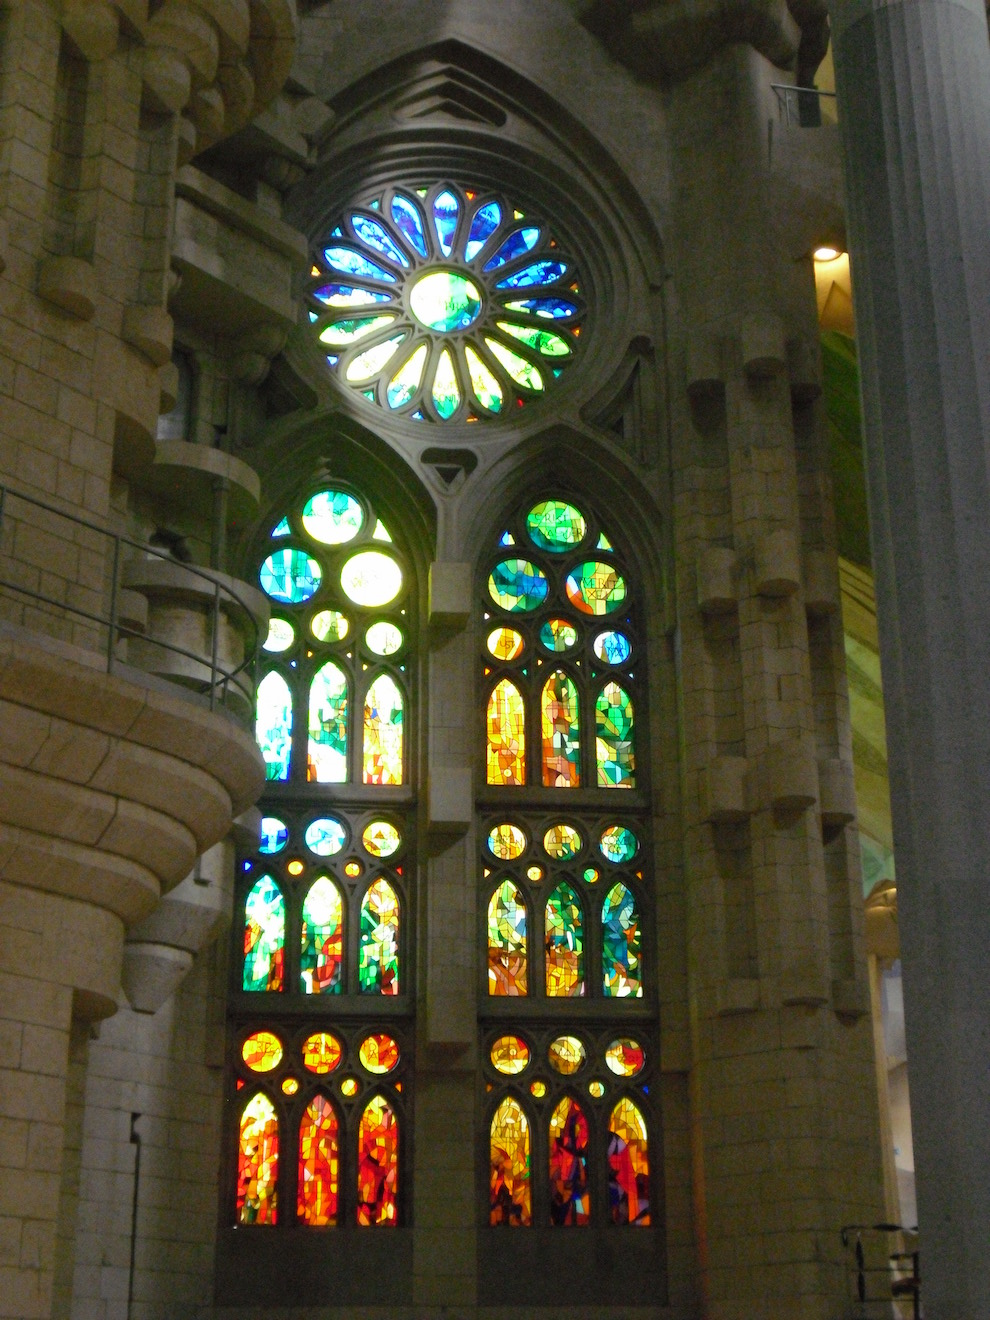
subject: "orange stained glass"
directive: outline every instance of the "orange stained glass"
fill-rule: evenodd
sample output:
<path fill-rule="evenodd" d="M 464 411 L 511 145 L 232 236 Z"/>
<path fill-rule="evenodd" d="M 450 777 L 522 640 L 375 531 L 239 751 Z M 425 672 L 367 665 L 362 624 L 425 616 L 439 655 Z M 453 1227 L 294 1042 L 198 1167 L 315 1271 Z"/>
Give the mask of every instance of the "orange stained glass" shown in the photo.
<path fill-rule="evenodd" d="M 488 991 L 490 996 L 524 996 L 528 993 L 527 978 L 527 913 L 523 897 L 511 880 L 505 879 L 494 892 L 488 905 Z"/>
<path fill-rule="evenodd" d="M 548 680 L 543 689 L 542 702 L 542 777 L 544 787 L 577 787 L 580 783 L 580 740 L 577 690 L 573 682 L 562 670 L 557 670 Z"/>
<path fill-rule="evenodd" d="M 622 1098 L 613 1108 L 609 1123 L 608 1156 L 608 1176 L 610 1219 L 617 1224 L 631 1224 L 646 1226 L 650 1224 L 648 1143 L 646 1125 L 640 1110 L 629 1098 Z"/>
<path fill-rule="evenodd" d="M 338 1120 L 332 1104 L 326 1097 L 317 1094 L 307 1108 L 300 1122 L 297 1194 L 297 1218 L 310 1226 L 327 1226 L 337 1224 L 339 1188 L 339 1175 Z"/>
<path fill-rule="evenodd" d="M 377 1074 L 385 1074 L 393 1070 L 398 1063 L 400 1053 L 398 1043 L 390 1036 L 383 1033 L 376 1033 L 366 1038 L 360 1046 L 359 1057 L 362 1064 L 368 1071 Z"/>
<path fill-rule="evenodd" d="M 388 674 L 379 676 L 370 686 L 365 700 L 364 723 L 363 781 L 367 784 L 396 785 L 403 783 L 403 723 L 404 707 L 402 693 L 393 679 Z"/>
<path fill-rule="evenodd" d="M 248 1037 L 244 1042 L 242 1048 L 242 1057 L 247 1066 L 255 1072 L 267 1072 L 276 1068 L 281 1061 L 283 1054 L 282 1044 L 278 1037 L 271 1032 L 259 1031 Z"/>
<path fill-rule="evenodd" d="M 583 1225 L 589 1223 L 590 1211 L 587 1162 L 589 1138 L 589 1125 L 580 1104 L 566 1095 L 556 1106 L 550 1119 L 549 1138 L 550 1219 L 553 1225 Z"/>
<path fill-rule="evenodd" d="M 239 1130 L 238 1167 L 236 1206 L 237 1223 L 242 1224 L 275 1224 L 277 1220 L 277 1182 L 279 1147 L 278 1119 L 272 1102 L 260 1091 L 250 1099 L 243 1110 Z"/>
<path fill-rule="evenodd" d="M 525 707 L 523 698 L 514 684 L 505 678 L 495 686 L 489 699 L 487 714 L 487 783 L 501 785 L 523 785 L 525 781 Z"/>
<path fill-rule="evenodd" d="M 524 639 L 518 631 L 510 628 L 501 627 L 489 632 L 487 639 L 487 647 L 490 653 L 497 659 L 504 661 L 511 661 L 521 655 L 524 648 Z"/>
<path fill-rule="evenodd" d="M 342 1048 L 338 1039 L 328 1032 L 317 1032 L 309 1037 L 303 1044 L 303 1063 L 308 1070 L 319 1075 L 329 1073 L 337 1067 L 342 1056 Z"/>
<path fill-rule="evenodd" d="M 358 1190 L 357 1223 L 363 1226 L 396 1224 L 397 1220 L 397 1205 L 399 1162 L 399 1130 L 396 1115 L 383 1096 L 375 1096 L 370 1100 L 363 1113 L 360 1125 L 358 1141 Z"/>
<path fill-rule="evenodd" d="M 531 1197 L 530 1170 L 531 1148 L 529 1123 L 518 1101 L 510 1096 L 501 1101 L 492 1119 L 490 1134 L 490 1225 L 527 1226 L 531 1224 Z"/>

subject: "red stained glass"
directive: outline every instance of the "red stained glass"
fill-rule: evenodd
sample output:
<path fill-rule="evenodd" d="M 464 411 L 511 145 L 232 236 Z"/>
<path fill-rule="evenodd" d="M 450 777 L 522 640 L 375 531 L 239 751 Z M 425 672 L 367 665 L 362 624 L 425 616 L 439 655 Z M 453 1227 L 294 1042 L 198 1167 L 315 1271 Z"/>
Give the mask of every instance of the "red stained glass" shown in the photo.
<path fill-rule="evenodd" d="M 590 1212 L 587 1159 L 590 1126 L 577 1100 L 565 1096 L 557 1105 L 550 1120 L 549 1174 L 551 1203 L 550 1210 L 551 1223 L 555 1225 L 583 1225 L 589 1222 Z"/>
<path fill-rule="evenodd" d="M 528 1226 L 531 1222 L 530 1143 L 529 1123 L 519 1103 L 508 1096 L 499 1105 L 493 1117 L 491 1127 L 490 1221 L 491 1225 Z"/>
<path fill-rule="evenodd" d="M 644 1119 L 637 1106 L 627 1098 L 623 1098 L 613 1108 L 609 1124 L 608 1166 L 609 1202 L 611 1221 L 617 1224 L 633 1224 L 645 1227 L 650 1224 L 648 1140 Z"/>
<path fill-rule="evenodd" d="M 331 1103 L 323 1096 L 318 1094 L 307 1108 L 300 1123 L 299 1140 L 297 1215 L 300 1221 L 312 1226 L 336 1225 L 337 1221 L 339 1188 L 338 1119 Z"/>
<path fill-rule="evenodd" d="M 368 1103 L 361 1120 L 358 1142 L 358 1194 L 357 1223 L 362 1226 L 395 1224 L 397 1220 L 397 1205 L 399 1162 L 399 1134 L 398 1121 L 392 1108 L 382 1096 L 376 1096 Z"/>
<path fill-rule="evenodd" d="M 277 1182 L 279 1147 L 278 1119 L 271 1101 L 259 1092 L 247 1104 L 243 1110 L 239 1132 L 237 1195 L 236 1202 L 237 1222 L 241 1224 L 275 1224 L 277 1220 Z"/>

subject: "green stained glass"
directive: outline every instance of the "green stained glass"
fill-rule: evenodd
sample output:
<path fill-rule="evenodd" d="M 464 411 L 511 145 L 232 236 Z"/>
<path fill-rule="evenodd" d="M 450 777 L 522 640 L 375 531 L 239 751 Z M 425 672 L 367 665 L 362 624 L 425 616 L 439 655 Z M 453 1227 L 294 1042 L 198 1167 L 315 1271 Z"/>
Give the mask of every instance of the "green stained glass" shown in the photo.
<path fill-rule="evenodd" d="M 395 826 L 386 821 L 376 820 L 367 825 L 362 834 L 362 842 L 367 852 L 376 858 L 386 858 L 393 855 L 401 845 L 401 836 Z"/>
<path fill-rule="evenodd" d="M 360 502 L 353 496 L 345 492 L 330 489 L 317 492 L 305 504 L 302 514 L 302 523 L 308 534 L 316 540 L 324 544 L 336 545 L 351 541 L 360 531 L 364 522 L 364 513 Z"/>
<path fill-rule="evenodd" d="M 541 569 L 528 560 L 514 558 L 501 561 L 494 567 L 488 581 L 489 592 L 493 601 L 503 609 L 512 612 L 528 612 L 539 608 L 549 592 L 549 582 Z"/>
<path fill-rule="evenodd" d="M 331 323 L 319 334 L 320 341 L 330 347 L 345 347 L 390 324 L 396 319 L 395 313 L 364 318 L 344 318 Z"/>
<path fill-rule="evenodd" d="M 552 499 L 542 501 L 534 506 L 526 516 L 527 533 L 538 548 L 554 552 L 564 552 L 580 544 L 587 534 L 587 522 L 579 510 L 567 502 Z"/>
<path fill-rule="evenodd" d="M 388 674 L 379 676 L 371 685 L 365 698 L 364 719 L 363 779 L 366 784 L 401 784 L 403 780 L 403 696 L 394 680 Z"/>
<path fill-rule="evenodd" d="M 596 549 L 606 551 L 612 551 L 614 548 L 608 537 L 603 532 L 599 537 L 598 541 L 596 545 Z"/>
<path fill-rule="evenodd" d="M 347 750 L 348 688 L 347 679 L 342 670 L 333 662 L 327 662 L 313 677 L 310 691 L 307 778 L 308 782 L 331 783 L 344 783 L 348 780 Z"/>
<path fill-rule="evenodd" d="M 565 620 L 553 618 L 547 621 L 541 627 L 539 637 L 541 643 L 549 650 L 555 653 L 562 653 L 570 650 L 575 646 L 578 636 L 577 631 L 574 626 Z"/>
<path fill-rule="evenodd" d="M 409 305 L 413 315 L 427 328 L 443 334 L 467 328 L 477 319 L 482 303 L 482 295 L 474 282 L 462 275 L 449 271 L 434 271 L 421 276 L 413 285 L 409 294 Z"/>
<path fill-rule="evenodd" d="M 559 861 L 568 861 L 580 852 L 582 845 L 582 840 L 578 831 L 570 825 L 560 823 L 549 828 L 544 834 L 543 845 L 548 856 Z"/>
<path fill-rule="evenodd" d="M 565 882 L 561 882 L 552 893 L 545 907 L 546 994 L 550 997 L 579 997 L 585 994 L 583 936 L 583 921 L 580 903 L 573 889 Z"/>
<path fill-rule="evenodd" d="M 544 387 L 543 377 L 536 366 L 495 339 L 486 337 L 486 345 L 516 383 L 526 389 L 536 392 L 542 391 Z"/>
<path fill-rule="evenodd" d="M 567 356 L 572 351 L 570 345 L 559 335 L 533 327 L 526 327 L 508 322 L 500 321 L 496 324 L 502 332 L 510 335 L 545 356 L 554 357 Z"/>
<path fill-rule="evenodd" d="M 631 653 L 631 645 L 627 637 L 622 633 L 615 631 L 606 631 L 597 635 L 593 644 L 594 652 L 597 658 L 610 665 L 624 664 L 628 659 Z"/>
<path fill-rule="evenodd" d="M 604 901 L 602 911 L 602 956 L 603 992 L 606 997 L 642 997 L 641 933 L 639 915 L 633 893 L 624 885 L 618 882 L 609 891 Z"/>
<path fill-rule="evenodd" d="M 311 630 L 313 634 L 319 641 L 331 644 L 341 641 L 346 637 L 349 631 L 349 622 L 346 616 L 337 610 L 324 610 L 316 614 L 311 621 Z"/>
<path fill-rule="evenodd" d="M 285 903 L 279 887 L 270 876 L 264 875 L 254 884 L 245 901 L 244 956 L 242 987 L 245 991 L 282 991 L 284 986 Z"/>
<path fill-rule="evenodd" d="M 287 518 L 283 518 L 273 530 L 271 534 L 273 538 L 279 538 L 290 534 L 291 530 Z"/>
<path fill-rule="evenodd" d="M 256 695 L 256 738 L 265 763 L 267 780 L 286 781 L 289 776 L 291 760 L 292 728 L 292 696 L 287 682 L 279 673 L 272 671 L 264 677 L 258 687 Z"/>
<path fill-rule="evenodd" d="M 275 817 L 265 816 L 261 819 L 259 834 L 259 852 L 267 855 L 279 852 L 286 846 L 289 836 L 288 826 L 281 820 Z"/>
<path fill-rule="evenodd" d="M 300 971 L 301 989 L 304 994 L 340 994 L 342 990 L 342 903 L 340 893 L 335 883 L 324 875 L 317 879 L 310 888 L 302 907 Z"/>
<path fill-rule="evenodd" d="M 635 786 L 634 718 L 632 702 L 627 693 L 617 684 L 608 682 L 596 702 L 596 737 L 597 781 L 598 787 L 620 787 L 631 788 Z"/>
<path fill-rule="evenodd" d="M 512 881 L 507 879 L 500 884 L 491 897 L 488 908 L 488 990 L 490 996 L 526 996 L 527 990 L 527 921 L 525 904 L 521 894 Z"/>
<path fill-rule="evenodd" d="M 580 783 L 580 740 L 577 690 L 573 682 L 562 670 L 557 670 L 547 681 L 543 689 L 541 714 L 543 765 L 542 778 L 544 787 L 578 787 Z"/>
<path fill-rule="evenodd" d="M 402 648 L 404 640 L 402 632 L 396 625 L 385 621 L 380 621 L 371 625 L 367 630 L 365 637 L 366 646 L 375 654 L 386 657 L 397 653 Z"/>
<path fill-rule="evenodd" d="M 346 595 L 357 605 L 372 608 L 380 607 L 394 600 L 401 590 L 403 584 L 401 568 L 392 556 L 377 550 L 366 550 L 353 555 L 345 564 L 341 572 L 341 585 Z"/>
<path fill-rule="evenodd" d="M 392 378 L 387 389 L 387 397 L 390 407 L 397 409 L 402 407 L 413 398 L 420 386 L 427 355 L 427 344 L 420 344 Z"/>
<path fill-rule="evenodd" d="M 306 828 L 304 838 L 307 848 L 317 855 L 323 857 L 337 855 L 342 849 L 346 841 L 346 829 L 340 821 L 334 818 L 323 817 L 315 820 Z"/>
<path fill-rule="evenodd" d="M 472 347 L 466 345 L 465 353 L 472 390 L 479 404 L 484 408 L 492 412 L 498 412 L 502 409 L 504 401 L 503 391 L 496 378 Z"/>
<path fill-rule="evenodd" d="M 295 640 L 295 631 L 291 623 L 279 617 L 271 617 L 268 633 L 262 647 L 270 653 L 280 653 L 290 648 Z"/>
<path fill-rule="evenodd" d="M 616 825 L 610 827 L 603 832 L 600 843 L 601 850 L 606 859 L 614 864 L 621 864 L 631 861 L 635 856 L 638 850 L 638 841 L 635 834 L 627 828 Z"/>
<path fill-rule="evenodd" d="M 615 612 L 623 607 L 627 593 L 625 580 L 612 565 L 598 561 L 587 561 L 577 566 L 567 577 L 565 587 L 568 598 L 574 607 L 585 614 L 600 616 Z"/>
<path fill-rule="evenodd" d="M 432 393 L 434 405 L 440 417 L 445 420 L 450 418 L 457 410 L 460 404 L 460 392 L 454 368 L 452 355 L 448 349 L 443 349 L 435 372 Z"/>
<path fill-rule="evenodd" d="M 349 364 L 346 371 L 346 379 L 350 382 L 363 382 L 371 379 L 381 371 L 393 356 L 406 337 L 405 333 L 392 337 L 368 349 L 354 357 Z"/>
<path fill-rule="evenodd" d="M 399 906 L 397 897 L 391 885 L 384 878 L 378 878 L 370 887 L 361 906 L 359 961 L 359 983 L 361 994 L 399 995 Z"/>
<path fill-rule="evenodd" d="M 272 599 L 289 604 L 298 604 L 311 598 L 319 588 L 322 578 L 322 570 L 318 562 L 301 550 L 285 548 L 276 551 L 267 557 L 261 567 L 259 575 L 261 587 Z"/>

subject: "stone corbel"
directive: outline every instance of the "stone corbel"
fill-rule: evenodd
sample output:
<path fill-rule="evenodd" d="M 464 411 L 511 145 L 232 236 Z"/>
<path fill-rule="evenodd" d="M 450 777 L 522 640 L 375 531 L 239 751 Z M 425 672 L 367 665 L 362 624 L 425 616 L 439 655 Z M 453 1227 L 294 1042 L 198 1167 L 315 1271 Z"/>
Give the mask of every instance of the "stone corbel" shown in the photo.
<path fill-rule="evenodd" d="M 738 563 L 734 550 L 728 547 L 708 546 L 700 551 L 696 567 L 698 608 L 703 615 L 710 616 L 732 613 L 738 606 Z"/>
<path fill-rule="evenodd" d="M 62 25 L 64 31 L 84 59 L 90 62 L 106 59 L 114 53 L 117 47 L 119 35 L 119 20 L 117 10 L 106 0 L 63 0 Z"/>
<path fill-rule="evenodd" d="M 288 335 L 288 328 L 272 323 L 255 326 L 233 342 L 230 360 L 230 368 L 233 378 L 244 384 L 252 386 L 260 385 L 267 377 L 273 358 L 284 348 Z"/>
<path fill-rule="evenodd" d="M 161 367 L 170 361 L 173 341 L 173 324 L 171 316 L 162 308 L 146 305 L 132 304 L 124 309 L 121 336 L 124 341 L 140 352 L 156 367 Z"/>
<path fill-rule="evenodd" d="M 91 320 L 95 312 L 97 297 L 97 281 L 95 271 L 91 263 L 81 258 L 69 256 L 55 256 L 45 258 L 38 264 L 37 291 L 39 296 L 80 320 L 86 321 Z"/>

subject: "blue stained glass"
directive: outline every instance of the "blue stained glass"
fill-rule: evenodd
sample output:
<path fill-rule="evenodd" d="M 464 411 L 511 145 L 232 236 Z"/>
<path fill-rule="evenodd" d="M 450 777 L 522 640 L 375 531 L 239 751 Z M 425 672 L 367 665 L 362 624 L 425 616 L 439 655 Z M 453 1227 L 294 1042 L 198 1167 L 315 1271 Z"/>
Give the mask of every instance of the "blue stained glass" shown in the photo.
<path fill-rule="evenodd" d="M 459 213 L 459 204 L 457 199 L 450 191 L 444 191 L 438 195 L 434 202 L 434 221 L 441 249 L 445 256 L 450 256 L 452 249 L 454 236 L 456 232 Z"/>
<path fill-rule="evenodd" d="M 467 242 L 465 248 L 465 261 L 471 261 L 478 254 L 501 223 L 501 210 L 498 202 L 489 202 L 477 211 L 472 221 Z"/>
<path fill-rule="evenodd" d="M 287 681 L 276 671 L 270 671 L 259 684 L 256 695 L 256 718 L 255 735 L 264 760 L 267 780 L 286 781 L 289 777 L 292 742 L 292 696 Z"/>
<path fill-rule="evenodd" d="M 561 319 L 573 317 L 577 313 L 578 309 L 576 305 L 561 299 L 548 297 L 546 298 L 534 298 L 511 301 L 505 304 L 506 310 L 521 312 L 546 318 Z"/>
<path fill-rule="evenodd" d="M 336 237 L 338 238 L 343 237 L 343 232 L 340 226 L 336 226 L 331 232 L 331 237 Z"/>
<path fill-rule="evenodd" d="M 333 856 L 340 852 L 346 841 L 346 830 L 340 821 L 331 817 L 323 817 L 314 821 L 307 827 L 304 837 L 307 848 L 320 856 Z"/>
<path fill-rule="evenodd" d="M 643 994 L 642 979 L 640 920 L 635 899 L 630 889 L 618 882 L 610 890 L 604 902 L 602 912 L 602 957 L 603 993 L 605 997 L 614 998 L 628 997 L 641 998 Z"/>
<path fill-rule="evenodd" d="M 483 267 L 484 271 L 488 272 L 533 249 L 539 240 L 540 231 L 537 227 L 516 229 L 505 241 L 494 255 Z"/>
<path fill-rule="evenodd" d="M 368 290 L 354 286 L 340 283 L 331 283 L 315 290 L 313 296 L 327 306 L 360 306 L 391 301 L 392 294 Z"/>
<path fill-rule="evenodd" d="M 403 195 L 398 194 L 393 198 L 391 206 L 392 218 L 398 228 L 421 256 L 426 257 L 428 252 L 423 223 L 419 209 L 412 201 Z"/>
<path fill-rule="evenodd" d="M 339 359 L 339 355 L 327 355 L 326 358 L 327 364 L 333 367 L 338 363 Z"/>
<path fill-rule="evenodd" d="M 631 654 L 631 645 L 628 639 L 624 634 L 614 631 L 606 631 L 598 635 L 595 639 L 593 645 L 594 652 L 597 658 L 611 665 L 624 664 Z"/>
<path fill-rule="evenodd" d="M 291 530 L 287 518 L 283 518 L 272 531 L 272 537 L 277 538 L 289 535 Z"/>
<path fill-rule="evenodd" d="M 358 237 L 365 243 L 383 256 L 403 266 L 409 266 L 409 261 L 397 246 L 379 221 L 354 213 L 351 217 L 351 224 Z"/>
<path fill-rule="evenodd" d="M 262 817 L 259 834 L 260 835 L 259 852 L 266 855 L 274 854 L 282 850 L 288 842 L 289 832 L 285 823 L 278 818 L 270 817 Z"/>
<path fill-rule="evenodd" d="M 562 279 L 566 273 L 568 268 L 564 263 L 552 261 L 540 261 L 527 266 L 498 282 L 496 288 L 517 288 L 548 284 Z"/>
<path fill-rule="evenodd" d="M 538 609 L 549 592 L 549 583 L 543 571 L 529 561 L 520 559 L 507 559 L 495 565 L 489 578 L 489 591 L 492 598 L 500 607 L 511 612 L 526 612 Z"/>
<path fill-rule="evenodd" d="M 268 556 L 262 565 L 259 576 L 262 588 L 272 599 L 291 604 L 300 603 L 310 598 L 319 588 L 322 576 L 320 565 L 303 551 L 294 549 L 281 549 Z"/>
<path fill-rule="evenodd" d="M 336 246 L 325 249 L 324 256 L 327 263 L 337 269 L 351 275 L 392 283 L 397 282 L 397 276 L 350 248 Z"/>

